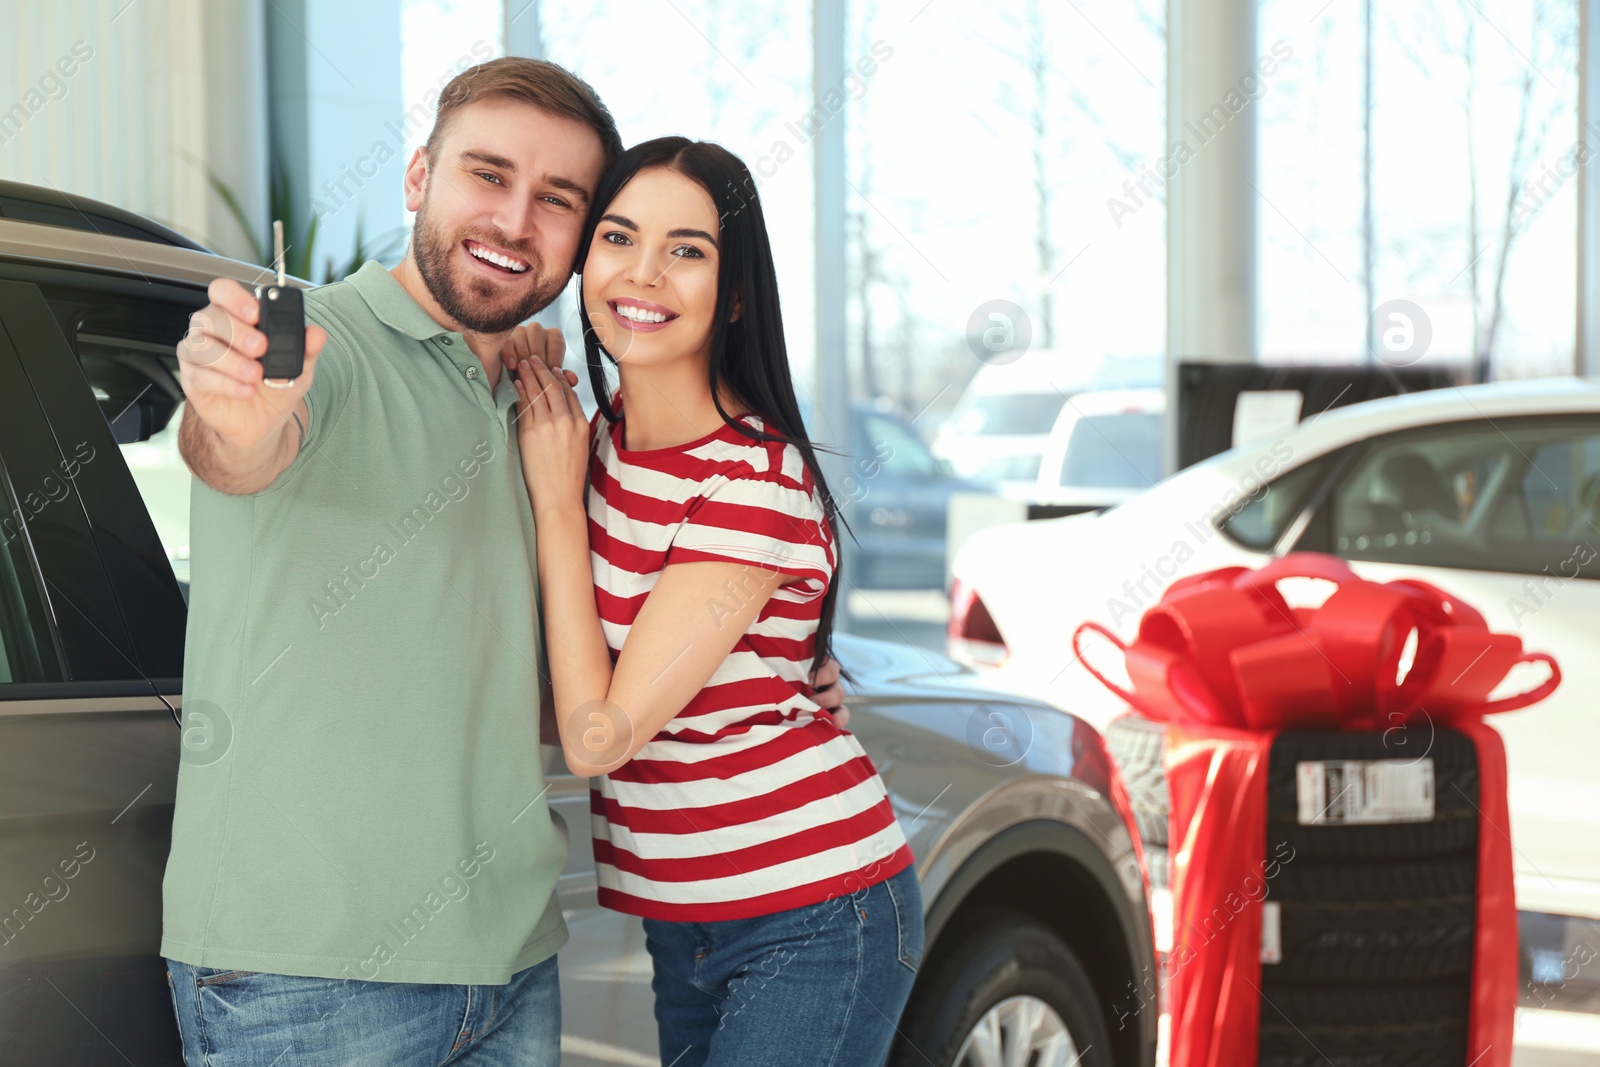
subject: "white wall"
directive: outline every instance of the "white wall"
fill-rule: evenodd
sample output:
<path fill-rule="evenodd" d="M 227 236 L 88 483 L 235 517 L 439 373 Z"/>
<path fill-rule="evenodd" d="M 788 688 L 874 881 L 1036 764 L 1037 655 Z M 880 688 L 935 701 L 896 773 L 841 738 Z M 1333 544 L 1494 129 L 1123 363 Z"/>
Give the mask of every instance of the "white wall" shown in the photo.
<path fill-rule="evenodd" d="M 78 0 L 66 5 L 33 0 L 0 0 L 0 176 L 100 200 L 154 218 L 226 254 L 245 257 L 248 246 L 206 181 L 206 165 L 235 190 L 254 214 L 266 214 L 266 135 L 265 64 L 261 0 L 132 0 Z"/>

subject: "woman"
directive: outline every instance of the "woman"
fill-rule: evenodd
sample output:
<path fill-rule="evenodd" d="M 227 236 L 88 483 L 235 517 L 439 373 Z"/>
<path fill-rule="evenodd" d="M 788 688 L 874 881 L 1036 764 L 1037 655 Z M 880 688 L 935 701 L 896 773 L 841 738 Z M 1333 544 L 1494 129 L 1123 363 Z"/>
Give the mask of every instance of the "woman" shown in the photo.
<path fill-rule="evenodd" d="M 836 593 L 835 509 L 801 421 L 788 368 L 773 261 L 755 184 L 742 162 L 717 145 L 664 137 L 627 150 L 600 181 L 580 255 L 585 349 L 599 414 L 587 425 L 571 386 L 537 360 L 511 359 L 525 405 L 519 424 L 524 471 L 535 513 L 544 620 L 558 730 L 570 769 L 595 780 L 591 795 L 600 904 L 645 919 L 663 1062 L 685 1067 L 779 1062 L 870 1067 L 886 1056 L 922 950 L 921 904 L 910 852 L 881 782 L 858 743 L 813 702 L 807 677 L 828 654 Z M 617 366 L 620 390 L 607 389 L 605 359 Z"/>

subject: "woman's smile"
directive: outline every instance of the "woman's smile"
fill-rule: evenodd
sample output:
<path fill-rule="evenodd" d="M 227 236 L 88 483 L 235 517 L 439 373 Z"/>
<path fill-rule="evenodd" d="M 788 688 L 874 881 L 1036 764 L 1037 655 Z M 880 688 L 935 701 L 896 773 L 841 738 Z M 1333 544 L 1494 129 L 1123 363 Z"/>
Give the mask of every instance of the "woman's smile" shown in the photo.
<path fill-rule="evenodd" d="M 678 313 L 660 304 L 628 297 L 622 297 L 606 301 L 614 320 L 625 329 L 637 332 L 652 332 L 664 328 L 679 317 Z"/>

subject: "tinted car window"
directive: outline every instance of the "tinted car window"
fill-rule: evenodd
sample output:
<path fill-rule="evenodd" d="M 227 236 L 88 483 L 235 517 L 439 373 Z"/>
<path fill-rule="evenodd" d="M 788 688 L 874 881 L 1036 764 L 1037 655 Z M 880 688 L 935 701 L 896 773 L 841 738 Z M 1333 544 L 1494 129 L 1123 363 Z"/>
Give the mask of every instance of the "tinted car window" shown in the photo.
<path fill-rule="evenodd" d="M 176 448 L 184 401 L 179 381 L 175 345 L 185 323 L 183 309 L 161 304 L 134 305 L 108 302 L 91 312 L 62 301 L 52 308 L 64 320 L 71 346 L 153 523 L 163 551 L 186 598 L 189 578 L 189 502 L 191 477 Z"/>
<path fill-rule="evenodd" d="M 1088 416 L 1078 419 L 1069 438 L 1058 484 L 1064 486 L 1144 488 L 1159 480 L 1161 468 L 1162 416 L 1156 413 L 1131 412 Z"/>
<path fill-rule="evenodd" d="M 0 465 L 0 684 L 48 681 L 59 677 L 55 653 L 49 642 L 48 633 L 26 549 L 23 524 L 29 510 L 48 506 L 50 495 L 47 489 L 43 496 L 30 490 L 15 498 L 3 489 L 11 483 Z"/>
<path fill-rule="evenodd" d="M 175 684 L 181 675 L 186 606 L 169 554 L 122 451 L 128 445 L 148 440 L 168 427 L 184 398 L 175 376 L 176 348 L 187 327 L 191 304 L 205 293 L 152 278 L 133 279 L 41 270 L 41 286 L 22 281 L 0 282 L 0 314 L 50 427 L 64 460 L 79 465 L 71 480 L 78 506 L 56 519 L 61 544 L 34 539 L 45 575 L 53 583 L 91 583 L 73 598 L 84 618 L 82 625 L 114 654 L 97 662 L 62 637 L 74 676 L 140 677 Z M 92 553 L 80 561 L 70 556 L 85 549 Z M 55 622 L 64 627 L 62 610 L 55 610 Z"/>
<path fill-rule="evenodd" d="M 1305 507 L 1334 460 L 1334 456 L 1324 456 L 1296 468 L 1265 484 L 1261 490 L 1246 497 L 1219 526 L 1230 538 L 1244 547 L 1264 551 L 1272 549 Z"/>
<path fill-rule="evenodd" d="M 878 415 L 868 415 L 863 422 L 869 439 L 867 453 L 881 458 L 888 468 L 903 477 L 931 477 L 936 471 L 935 460 L 928 448 L 914 433 L 896 419 Z"/>
<path fill-rule="evenodd" d="M 1513 515 L 1525 512 L 1528 538 L 1535 540 L 1561 542 L 1576 539 L 1588 541 L 1600 537 L 1600 434 L 1590 433 L 1547 443 L 1531 453 L 1529 466 L 1520 479 L 1520 499 L 1502 506 L 1501 515 Z"/>
<path fill-rule="evenodd" d="M 1556 567 L 1569 576 L 1600 576 L 1600 424 L 1543 419 L 1535 422 L 1467 423 L 1426 434 L 1400 436 L 1373 446 L 1332 493 L 1330 517 L 1333 551 L 1345 557 L 1514 573 L 1533 573 Z"/>
<path fill-rule="evenodd" d="M 189 508 L 191 476 L 179 453 L 177 441 L 183 406 L 180 402 L 166 418 L 166 424 L 157 429 L 151 419 L 141 419 L 136 405 L 121 415 L 110 417 L 112 429 L 129 470 L 144 501 L 175 576 L 187 596 L 189 579 Z M 104 388 L 95 384 L 96 398 L 100 399 Z"/>

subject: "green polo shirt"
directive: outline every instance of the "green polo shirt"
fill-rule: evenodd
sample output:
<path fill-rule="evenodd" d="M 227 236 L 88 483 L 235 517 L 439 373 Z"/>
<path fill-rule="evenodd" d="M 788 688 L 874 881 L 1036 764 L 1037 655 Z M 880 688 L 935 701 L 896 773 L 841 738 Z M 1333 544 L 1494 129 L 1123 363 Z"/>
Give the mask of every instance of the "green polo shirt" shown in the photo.
<path fill-rule="evenodd" d="M 253 495 L 224 495 L 194 479 L 191 508 L 191 591 L 184 679 L 184 733 L 170 854 L 164 880 L 163 955 L 195 965 L 296 975 L 423 983 L 498 984 L 555 953 L 567 936 L 554 894 L 567 846 L 544 801 L 538 722 L 542 651 L 533 519 L 520 468 L 509 375 L 493 390 L 463 337 L 436 324 L 379 263 L 369 261 L 353 277 L 306 294 L 307 317 L 329 332 L 308 397 L 309 431 L 295 461 L 271 486 Z"/>

